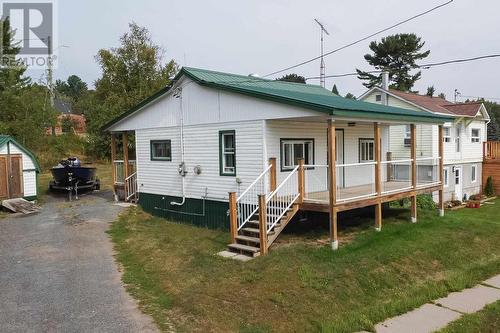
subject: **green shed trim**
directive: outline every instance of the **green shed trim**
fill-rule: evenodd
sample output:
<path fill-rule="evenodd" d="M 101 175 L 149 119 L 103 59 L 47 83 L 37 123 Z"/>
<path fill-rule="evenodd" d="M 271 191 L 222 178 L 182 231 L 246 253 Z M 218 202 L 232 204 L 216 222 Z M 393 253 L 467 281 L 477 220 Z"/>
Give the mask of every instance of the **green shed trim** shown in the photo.
<path fill-rule="evenodd" d="M 453 118 L 418 110 L 412 110 L 344 98 L 333 93 L 317 85 L 293 83 L 240 75 L 187 67 L 183 67 L 172 81 L 176 83 L 184 75 L 200 85 L 250 96 L 257 98 L 300 107 L 324 113 L 333 116 L 345 117 L 347 111 L 350 117 L 354 118 L 361 116 L 365 118 L 385 120 L 410 121 L 441 124 L 446 122 L 453 121 Z M 167 93 L 173 86 L 169 86 L 159 91 L 136 106 L 103 126 L 103 130 L 108 130 L 112 126 Z M 363 115 L 369 113 L 369 117 Z"/>
<path fill-rule="evenodd" d="M 36 157 L 33 153 L 18 142 L 11 136 L 7 135 L 0 135 L 0 148 L 9 143 L 12 143 L 17 146 L 17 147 L 31 158 L 34 164 L 36 172 L 40 172 L 41 169 L 39 165 L 38 161 Z M 28 170 L 24 170 L 22 171 L 26 171 Z"/>

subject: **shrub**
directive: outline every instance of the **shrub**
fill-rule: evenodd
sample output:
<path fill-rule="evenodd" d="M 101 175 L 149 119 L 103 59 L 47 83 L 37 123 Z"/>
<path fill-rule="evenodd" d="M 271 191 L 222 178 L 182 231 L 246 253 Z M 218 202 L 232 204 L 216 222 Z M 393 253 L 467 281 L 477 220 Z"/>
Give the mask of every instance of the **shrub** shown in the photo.
<path fill-rule="evenodd" d="M 432 195 L 427 194 L 417 195 L 417 207 L 421 209 L 430 210 L 435 209 L 436 207 L 436 205 L 432 197 Z"/>
<path fill-rule="evenodd" d="M 489 197 L 493 196 L 495 195 L 495 191 L 493 181 L 492 175 L 487 178 L 486 184 L 484 190 L 484 194 Z"/>

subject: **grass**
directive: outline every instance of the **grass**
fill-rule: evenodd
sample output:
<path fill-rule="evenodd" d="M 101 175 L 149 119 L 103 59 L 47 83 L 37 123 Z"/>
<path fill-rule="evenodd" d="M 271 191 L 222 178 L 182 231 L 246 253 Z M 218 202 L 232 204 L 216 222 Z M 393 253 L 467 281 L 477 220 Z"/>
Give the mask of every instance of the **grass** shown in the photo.
<path fill-rule="evenodd" d="M 261 257 L 246 263 L 221 258 L 214 255 L 225 248 L 229 240 L 228 233 L 177 224 L 153 217 L 136 208 L 130 209 L 115 222 L 110 231 L 117 253 L 117 258 L 124 268 L 123 279 L 130 293 L 140 301 L 140 306 L 144 312 L 151 314 L 162 330 L 168 331 L 171 323 L 181 332 L 346 332 L 373 329 L 373 325 L 389 317 L 404 313 L 429 301 L 474 285 L 500 272 L 500 223 L 498 216 L 500 202 L 486 206 L 478 210 L 468 209 L 450 212 L 442 219 L 433 211 L 420 211 L 418 224 L 408 224 L 409 214 L 407 210 L 396 209 L 385 215 L 383 231 L 378 233 L 372 230 L 373 220 L 358 219 L 356 228 L 352 227 L 353 217 L 344 217 L 341 227 L 341 248 L 334 253 L 323 241 L 328 232 L 320 227 L 300 235 L 301 241 L 289 233 L 266 257 Z M 289 225 L 301 225 L 298 220 Z"/>
<path fill-rule="evenodd" d="M 493 333 L 500 332 L 500 301 L 499 301 L 488 306 L 482 310 L 476 313 L 464 315 L 462 318 L 452 323 L 444 329 L 439 331 L 439 333 Z"/>

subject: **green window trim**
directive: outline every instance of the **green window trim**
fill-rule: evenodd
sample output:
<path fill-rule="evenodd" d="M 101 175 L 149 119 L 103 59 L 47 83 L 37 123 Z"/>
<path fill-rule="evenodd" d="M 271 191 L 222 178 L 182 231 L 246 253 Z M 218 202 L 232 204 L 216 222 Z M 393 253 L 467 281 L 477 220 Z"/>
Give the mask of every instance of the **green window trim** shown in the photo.
<path fill-rule="evenodd" d="M 150 140 L 150 160 L 153 161 L 172 161 L 172 151 L 171 140 Z M 168 156 L 163 157 L 159 157 L 155 156 L 154 151 L 154 145 L 157 144 L 167 144 L 169 148 L 170 154 L 168 154 Z"/>
<path fill-rule="evenodd" d="M 226 130 L 222 131 L 219 131 L 219 162 L 220 176 L 236 176 L 236 172 L 237 168 L 236 166 L 237 162 L 236 163 L 237 158 L 236 149 L 237 151 L 236 144 L 236 139 L 235 130 Z M 235 156 L 233 158 L 234 162 L 233 171 L 225 171 L 224 159 L 226 154 L 231 154 Z M 224 142 L 224 137 L 228 135 L 232 135 L 234 139 L 234 144 L 233 142 L 234 147 L 232 152 L 225 151 Z"/>
<path fill-rule="evenodd" d="M 310 153 L 308 156 L 310 160 L 305 159 L 305 165 L 315 165 L 315 140 L 312 138 L 280 138 L 280 168 L 281 172 L 291 171 L 296 165 L 294 161 L 294 167 L 290 166 L 286 166 L 285 159 L 285 152 L 283 148 L 285 144 L 292 144 L 296 143 L 305 145 L 307 143 L 311 143 L 312 145 Z M 292 158 L 296 159 L 295 158 L 294 152 L 292 152 Z M 313 168 L 307 168 L 310 169 L 315 169 Z"/>

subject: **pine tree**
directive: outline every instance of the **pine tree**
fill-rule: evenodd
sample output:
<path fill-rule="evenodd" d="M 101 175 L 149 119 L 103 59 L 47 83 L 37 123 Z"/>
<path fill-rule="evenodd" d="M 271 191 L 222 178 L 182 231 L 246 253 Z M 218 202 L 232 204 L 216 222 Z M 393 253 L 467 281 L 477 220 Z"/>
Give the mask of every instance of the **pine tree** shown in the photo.
<path fill-rule="evenodd" d="M 291 73 L 293 74 L 287 74 L 281 77 L 282 78 L 275 79 L 278 81 L 284 81 L 288 82 L 301 83 L 305 84 L 306 82 L 306 78 L 297 74 Z"/>
<path fill-rule="evenodd" d="M 435 90 L 434 86 L 430 86 L 427 88 L 427 92 L 426 95 L 432 97 L 434 96 Z"/>
<path fill-rule="evenodd" d="M 410 71 L 419 68 L 416 61 L 426 58 L 430 54 L 430 50 L 420 52 L 425 44 L 421 39 L 414 34 L 397 34 L 382 38 L 380 43 L 374 41 L 370 43 L 369 47 L 374 54 L 366 54 L 364 57 L 367 62 L 378 70 L 389 71 L 389 79 L 392 83 L 390 88 L 409 92 L 416 82 L 421 76 L 421 70 L 411 76 Z M 371 88 L 382 83 L 382 74 L 376 75 L 357 69 L 358 78 L 367 82 L 362 85 Z"/>
<path fill-rule="evenodd" d="M 337 94 L 335 95 L 340 95 L 338 90 L 336 84 L 334 84 L 332 89 L 332 93 Z"/>

